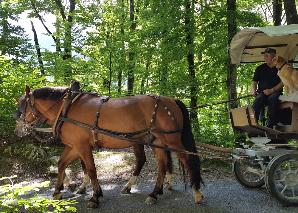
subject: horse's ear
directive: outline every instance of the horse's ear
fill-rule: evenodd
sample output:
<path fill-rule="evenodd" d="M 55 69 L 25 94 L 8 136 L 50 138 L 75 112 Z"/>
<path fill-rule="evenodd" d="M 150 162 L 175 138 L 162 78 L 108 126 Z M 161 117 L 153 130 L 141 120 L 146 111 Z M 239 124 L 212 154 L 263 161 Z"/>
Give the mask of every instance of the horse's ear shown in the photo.
<path fill-rule="evenodd" d="M 25 90 L 26 97 L 29 97 L 30 93 L 30 88 L 27 84 Z"/>

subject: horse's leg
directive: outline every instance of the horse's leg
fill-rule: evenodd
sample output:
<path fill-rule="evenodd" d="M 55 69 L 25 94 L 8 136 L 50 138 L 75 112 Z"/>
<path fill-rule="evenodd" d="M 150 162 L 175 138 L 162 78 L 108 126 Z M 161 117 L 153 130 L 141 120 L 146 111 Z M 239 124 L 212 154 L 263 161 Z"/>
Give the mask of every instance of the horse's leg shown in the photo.
<path fill-rule="evenodd" d="M 200 168 L 200 161 L 198 156 L 196 155 L 190 155 L 179 153 L 177 155 L 180 160 L 183 164 L 188 170 L 191 184 L 195 203 L 200 204 L 204 196 L 203 195 L 200 191 L 200 184 L 202 180 L 201 181 Z"/>
<path fill-rule="evenodd" d="M 77 153 L 70 147 L 69 146 L 65 146 L 63 153 L 60 157 L 59 161 L 58 162 L 58 178 L 57 183 L 55 187 L 55 190 L 53 194 L 54 199 L 61 199 L 62 197 L 62 195 L 60 191 L 64 188 L 63 184 L 65 176 L 65 170 L 66 168 L 69 164 L 70 163 L 78 157 Z"/>
<path fill-rule="evenodd" d="M 87 205 L 88 208 L 94 208 L 98 207 L 99 202 L 98 198 L 103 196 L 101 188 L 98 182 L 94 160 L 91 147 L 81 147 L 80 151 L 80 156 L 82 160 L 84 163 L 86 171 L 91 181 L 91 184 L 93 188 L 93 195 L 89 201 Z"/>
<path fill-rule="evenodd" d="M 80 194 L 85 194 L 86 192 L 86 188 L 87 186 L 90 182 L 90 177 L 89 179 L 88 175 L 86 171 L 86 168 L 84 163 L 81 159 L 81 163 L 84 175 L 82 184 L 79 187 L 77 192 L 75 193 Z"/>
<path fill-rule="evenodd" d="M 133 150 L 136 158 L 136 165 L 132 176 L 125 186 L 124 187 L 121 192 L 121 193 L 125 194 L 129 194 L 131 190 L 131 186 L 136 184 L 137 180 L 138 177 L 142 169 L 142 168 L 146 161 L 146 158 L 144 150 L 144 145 L 140 145 L 138 144 L 133 146 Z"/>
<path fill-rule="evenodd" d="M 165 179 L 165 186 L 168 190 L 172 190 L 173 188 L 173 180 L 172 175 L 173 171 L 172 160 L 171 152 L 169 151 L 165 151 L 165 152 L 167 156 L 167 167 Z"/>
<path fill-rule="evenodd" d="M 165 151 L 161 149 L 155 148 L 155 150 L 154 151 L 158 166 L 158 174 L 156 184 L 152 193 L 150 193 L 148 197 L 145 202 L 147 203 L 145 204 L 152 204 L 156 203 L 158 194 L 163 194 L 163 184 L 166 172 L 167 163 L 168 159 Z"/>

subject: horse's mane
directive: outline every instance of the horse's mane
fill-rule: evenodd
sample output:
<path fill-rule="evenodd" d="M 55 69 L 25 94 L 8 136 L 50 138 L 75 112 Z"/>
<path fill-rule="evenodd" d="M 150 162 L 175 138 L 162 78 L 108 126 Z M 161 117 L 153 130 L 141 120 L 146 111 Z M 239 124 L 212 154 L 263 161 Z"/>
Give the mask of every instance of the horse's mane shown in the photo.
<path fill-rule="evenodd" d="M 32 95 L 35 97 L 33 98 L 42 99 L 57 100 L 64 96 L 67 91 L 67 88 L 63 87 L 45 87 L 41 88 L 33 90 Z"/>

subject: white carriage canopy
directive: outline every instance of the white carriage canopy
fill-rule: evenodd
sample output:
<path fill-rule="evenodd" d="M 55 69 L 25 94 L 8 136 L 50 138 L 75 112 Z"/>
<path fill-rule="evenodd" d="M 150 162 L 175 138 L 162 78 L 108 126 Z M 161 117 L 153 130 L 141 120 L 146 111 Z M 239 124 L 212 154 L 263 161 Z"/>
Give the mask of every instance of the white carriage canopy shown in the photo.
<path fill-rule="evenodd" d="M 292 25 L 276 26 L 272 26 L 249 28 L 244 28 L 234 36 L 231 42 L 230 47 L 230 55 L 232 64 L 236 64 L 254 62 L 259 62 L 264 61 L 263 56 L 263 52 L 265 48 L 269 47 L 273 48 L 277 50 L 277 55 L 281 56 L 290 62 L 298 62 L 298 58 L 296 57 L 298 52 L 298 24 L 290 24 Z"/>

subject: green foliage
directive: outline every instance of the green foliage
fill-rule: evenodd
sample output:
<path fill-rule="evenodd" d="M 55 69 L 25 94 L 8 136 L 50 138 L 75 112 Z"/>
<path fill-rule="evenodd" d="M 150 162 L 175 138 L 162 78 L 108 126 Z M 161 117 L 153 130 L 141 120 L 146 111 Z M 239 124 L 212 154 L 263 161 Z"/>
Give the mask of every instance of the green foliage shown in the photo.
<path fill-rule="evenodd" d="M 0 24 L 0 51 L 1 55 L 7 55 L 15 61 L 18 62 L 23 62 L 26 60 L 24 56 L 31 55 L 33 54 L 32 50 L 33 48 L 28 37 L 25 33 L 25 31 L 23 27 L 16 24 L 20 19 L 19 15 L 23 12 L 24 8 L 19 4 L 6 0 L 0 2 L 0 15 L 1 19 Z"/>
<path fill-rule="evenodd" d="M 44 162 L 49 158 L 49 154 L 46 149 L 45 146 L 36 145 L 31 143 L 26 143 L 28 144 L 19 144 L 18 146 L 14 146 L 12 145 L 5 148 L 4 153 L 4 154 L 8 154 L 10 156 L 18 156 L 21 158 L 26 158 L 27 160 L 34 161 L 42 162 L 43 160 Z"/>
<path fill-rule="evenodd" d="M 10 177 L 4 177 L 0 178 L 0 183 L 5 181 L 9 183 L 0 185 L 0 212 L 51 212 L 55 213 L 62 212 L 76 212 L 77 208 L 73 205 L 77 203 L 75 200 L 52 200 L 41 196 L 36 194 L 39 190 L 43 188 L 48 187 L 50 182 L 48 181 L 43 182 L 39 183 L 30 184 L 26 182 L 15 184 L 12 179 L 17 177 L 14 176 Z M 32 196 L 33 192 L 36 195 Z"/>
<path fill-rule="evenodd" d="M 21 63 L 21 64 L 13 62 L 12 60 L 5 58 L 7 57 L 0 56 L 0 82 L 1 80 L 0 89 L 1 94 L 0 99 L 0 118 L 1 116 L 0 125 L 0 136 L 4 137 L 8 135 L 12 134 L 14 127 L 15 122 L 13 118 L 12 119 L 12 114 L 16 108 L 17 100 L 20 96 L 24 93 L 25 85 L 29 85 L 33 87 L 37 87 L 42 85 L 44 78 L 39 76 L 39 72 L 29 64 Z"/>

